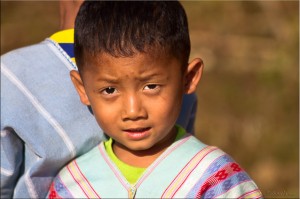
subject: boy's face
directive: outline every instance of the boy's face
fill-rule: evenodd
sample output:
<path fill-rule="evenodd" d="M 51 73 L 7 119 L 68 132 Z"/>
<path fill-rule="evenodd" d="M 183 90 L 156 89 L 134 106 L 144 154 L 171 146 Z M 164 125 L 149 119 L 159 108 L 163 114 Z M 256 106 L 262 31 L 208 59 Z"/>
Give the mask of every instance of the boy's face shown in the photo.
<path fill-rule="evenodd" d="M 126 58 L 116 58 L 106 54 L 100 54 L 99 56 L 87 58 L 85 64 L 81 80 L 79 76 L 75 71 L 71 73 L 72 79 L 80 95 L 82 102 L 87 105 L 91 105 L 93 112 L 98 123 L 107 135 L 113 138 L 115 142 L 114 148 L 117 147 L 131 151 L 138 151 L 156 148 L 163 148 L 170 145 L 174 141 L 176 134 L 174 126 L 181 108 L 182 96 L 186 90 L 186 74 L 183 74 L 180 62 L 175 57 L 159 56 L 151 56 L 147 54 L 138 53 L 134 57 Z"/>

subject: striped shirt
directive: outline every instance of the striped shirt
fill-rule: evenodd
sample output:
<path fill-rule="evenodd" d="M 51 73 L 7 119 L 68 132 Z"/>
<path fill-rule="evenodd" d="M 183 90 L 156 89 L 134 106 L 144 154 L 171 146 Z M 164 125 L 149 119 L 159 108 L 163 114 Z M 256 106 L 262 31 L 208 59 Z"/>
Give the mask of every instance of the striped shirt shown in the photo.
<path fill-rule="evenodd" d="M 202 143 L 194 137 L 187 134 L 185 137 L 175 142 L 149 166 L 136 183 L 132 184 L 128 182 L 108 155 L 105 149 L 103 142 L 86 154 L 73 161 L 64 168 L 60 172 L 55 179 L 48 194 L 48 198 L 262 198 L 262 194 L 254 182 L 242 168 L 228 155 L 216 147 L 206 145 Z"/>

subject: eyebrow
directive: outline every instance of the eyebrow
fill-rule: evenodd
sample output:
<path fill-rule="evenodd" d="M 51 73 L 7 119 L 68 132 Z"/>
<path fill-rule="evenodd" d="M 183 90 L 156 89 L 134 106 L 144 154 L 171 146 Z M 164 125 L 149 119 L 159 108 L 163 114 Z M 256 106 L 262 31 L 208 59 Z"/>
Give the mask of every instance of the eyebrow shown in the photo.
<path fill-rule="evenodd" d="M 97 82 L 102 82 L 100 81 L 104 82 L 113 83 L 115 84 L 119 82 L 119 79 L 112 77 L 103 77 L 105 78 L 101 77 L 97 79 Z"/>
<path fill-rule="evenodd" d="M 151 73 L 153 74 L 149 73 L 151 74 L 142 75 L 136 78 L 137 79 L 142 82 L 150 80 L 153 78 L 155 78 L 161 76 L 161 74 L 157 73 Z M 97 79 L 98 82 L 102 82 L 101 81 L 115 84 L 120 82 L 119 78 L 116 78 L 112 76 L 107 76 L 105 77 L 101 77 Z"/>
<path fill-rule="evenodd" d="M 146 81 L 156 77 L 158 77 L 162 75 L 157 73 L 153 73 L 151 74 L 147 74 L 143 76 L 142 74 L 140 77 L 137 78 L 141 81 Z"/>

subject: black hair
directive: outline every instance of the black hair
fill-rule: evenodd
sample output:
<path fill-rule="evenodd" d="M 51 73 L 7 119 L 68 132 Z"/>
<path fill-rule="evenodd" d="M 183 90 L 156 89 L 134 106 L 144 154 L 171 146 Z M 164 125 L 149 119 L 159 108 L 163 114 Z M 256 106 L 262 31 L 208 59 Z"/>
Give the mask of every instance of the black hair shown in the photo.
<path fill-rule="evenodd" d="M 75 46 L 74 48 L 76 61 L 79 68 L 83 66 L 85 55 L 96 55 L 99 53 L 107 53 L 115 57 L 128 57 L 132 56 L 136 53 L 148 52 L 160 50 L 164 50 L 164 52 L 169 53 L 179 59 L 183 65 L 187 65 L 190 53 L 190 41 L 186 14 L 181 4 L 177 1 L 85 1 L 80 8 L 75 23 Z"/>

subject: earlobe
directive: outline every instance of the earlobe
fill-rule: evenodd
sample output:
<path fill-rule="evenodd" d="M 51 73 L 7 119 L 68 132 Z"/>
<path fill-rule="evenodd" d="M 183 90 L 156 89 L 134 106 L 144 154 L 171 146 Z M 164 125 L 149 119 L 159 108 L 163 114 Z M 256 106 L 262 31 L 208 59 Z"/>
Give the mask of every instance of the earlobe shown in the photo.
<path fill-rule="evenodd" d="M 185 77 L 185 93 L 188 94 L 194 93 L 196 89 L 199 82 L 201 78 L 204 66 L 202 59 L 198 58 L 196 58 L 189 63 Z"/>
<path fill-rule="evenodd" d="M 89 99 L 88 98 L 86 94 L 85 88 L 84 88 L 82 80 L 78 72 L 78 71 L 73 70 L 70 72 L 70 76 L 74 86 L 79 96 L 82 103 L 86 105 L 90 105 Z"/>

